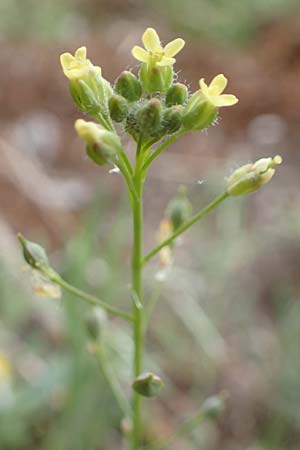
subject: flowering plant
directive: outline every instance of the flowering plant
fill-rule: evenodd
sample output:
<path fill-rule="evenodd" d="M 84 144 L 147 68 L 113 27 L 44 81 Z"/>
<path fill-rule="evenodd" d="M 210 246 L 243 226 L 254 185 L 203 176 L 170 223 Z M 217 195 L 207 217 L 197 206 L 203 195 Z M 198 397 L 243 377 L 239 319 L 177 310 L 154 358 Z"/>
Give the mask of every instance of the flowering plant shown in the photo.
<path fill-rule="evenodd" d="M 108 312 L 128 322 L 132 328 L 134 347 L 132 385 L 132 399 L 128 399 L 113 373 L 108 377 L 113 391 L 127 421 L 126 434 L 131 450 L 141 449 L 144 441 L 144 427 L 142 411 L 143 398 L 157 396 L 163 386 L 163 380 L 153 372 L 144 372 L 144 340 L 150 312 L 143 290 L 143 268 L 155 255 L 159 255 L 163 267 L 169 267 L 176 239 L 192 226 L 229 197 L 246 194 L 256 190 L 271 179 L 275 172 L 275 166 L 281 163 L 281 156 L 263 158 L 252 164 L 244 165 L 231 174 L 221 194 L 200 211 L 193 215 L 185 190 L 181 188 L 166 210 L 166 217 L 161 223 L 158 244 L 146 255 L 143 250 L 143 190 L 149 168 L 154 160 L 176 140 L 190 131 L 206 129 L 214 124 L 219 113 L 219 108 L 236 104 L 239 100 L 232 94 L 223 94 L 228 80 L 221 74 L 216 76 L 208 86 L 202 77 L 199 83 L 200 89 L 191 95 L 186 84 L 174 82 L 175 55 L 184 47 L 185 42 L 178 38 L 163 47 L 156 31 L 149 27 L 141 37 L 145 48 L 133 46 L 132 54 L 141 64 L 137 75 L 130 71 L 125 71 L 120 74 L 113 86 L 104 78 L 100 67 L 94 66 L 87 56 L 86 47 L 77 49 L 74 56 L 69 53 L 61 54 L 61 63 L 64 73 L 68 79 L 70 92 L 80 111 L 92 117 L 94 121 L 79 119 L 75 122 L 76 132 L 85 143 L 87 156 L 97 165 L 111 165 L 122 174 L 127 190 L 132 213 L 133 235 L 131 266 L 132 277 L 131 286 L 131 311 L 122 310 L 71 285 L 52 268 L 45 252 L 40 246 L 27 240 L 19 234 L 25 260 L 39 279 L 39 291 L 57 297 L 57 289 L 53 290 L 52 286 L 66 290 L 83 300 Z M 174 436 L 189 431 L 191 427 L 204 417 L 210 417 L 222 409 L 223 396 L 209 399 L 202 407 L 200 414 L 177 430 Z M 136 151 L 134 162 L 130 159 L 122 142 L 120 130 L 129 134 L 136 143 Z M 97 348 L 98 331 L 96 319 L 87 322 L 87 328 Z M 173 443 L 173 437 L 168 442 L 155 444 L 155 448 L 167 448 Z"/>

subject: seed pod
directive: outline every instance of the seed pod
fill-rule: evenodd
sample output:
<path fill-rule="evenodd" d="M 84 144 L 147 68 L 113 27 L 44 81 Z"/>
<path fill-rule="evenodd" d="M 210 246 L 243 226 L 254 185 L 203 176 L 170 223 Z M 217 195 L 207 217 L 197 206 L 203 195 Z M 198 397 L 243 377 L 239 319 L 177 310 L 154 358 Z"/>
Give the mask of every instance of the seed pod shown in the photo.
<path fill-rule="evenodd" d="M 164 384 L 160 377 L 150 372 L 148 372 L 140 375 L 136 378 L 132 384 L 132 388 L 138 393 L 143 396 L 148 397 L 153 397 L 158 395 L 161 389 L 164 385 Z"/>
<path fill-rule="evenodd" d="M 164 130 L 166 134 L 172 134 L 179 130 L 181 128 L 182 124 L 182 118 L 183 108 L 181 105 L 177 105 L 166 109 L 165 110 L 163 114 L 163 130 Z"/>
<path fill-rule="evenodd" d="M 23 255 L 26 262 L 33 268 L 38 268 L 42 265 L 48 266 L 49 264 L 48 258 L 44 249 L 39 245 L 33 242 L 27 240 L 23 237 L 21 233 L 19 233 L 18 238 L 23 250 Z"/>
<path fill-rule="evenodd" d="M 115 85 L 115 92 L 122 96 L 130 102 L 138 101 L 141 97 L 142 93 L 142 87 L 140 82 L 138 78 L 132 73 L 128 71 L 123 71 L 117 79 Z"/>
<path fill-rule="evenodd" d="M 187 102 L 188 96 L 188 90 L 187 86 L 181 83 L 174 83 L 168 90 L 166 96 L 166 106 L 171 107 L 169 106 L 178 105 L 183 105 Z"/>
<path fill-rule="evenodd" d="M 90 311 L 89 311 L 85 318 L 85 323 L 87 332 L 89 336 L 92 340 L 96 340 L 100 337 L 101 333 L 101 330 L 105 322 L 107 317 L 105 312 L 99 308 L 94 308 Z"/>
<path fill-rule="evenodd" d="M 161 67 L 163 66 L 154 66 L 146 64 L 142 64 L 140 69 L 139 74 L 140 81 L 144 90 L 149 93 L 164 92 L 168 90 L 172 83 L 174 74 L 173 67 L 169 66 Z"/>
<path fill-rule="evenodd" d="M 187 219 L 191 216 L 192 210 L 192 206 L 190 202 L 186 196 L 186 189 L 183 185 L 179 189 L 178 195 L 170 201 L 168 205 L 166 211 L 167 218 L 171 221 L 173 228 L 175 232 L 179 227 L 185 223 Z"/>
<path fill-rule="evenodd" d="M 126 99 L 120 95 L 113 95 L 109 100 L 109 105 L 110 115 L 112 119 L 116 122 L 122 122 L 126 117 L 128 113 L 128 105 Z"/>
<path fill-rule="evenodd" d="M 157 133 L 160 128 L 162 120 L 162 106 L 160 100 L 155 98 L 153 98 L 146 102 L 137 113 L 137 122 L 140 132 L 144 136 L 149 137 L 153 136 Z"/>

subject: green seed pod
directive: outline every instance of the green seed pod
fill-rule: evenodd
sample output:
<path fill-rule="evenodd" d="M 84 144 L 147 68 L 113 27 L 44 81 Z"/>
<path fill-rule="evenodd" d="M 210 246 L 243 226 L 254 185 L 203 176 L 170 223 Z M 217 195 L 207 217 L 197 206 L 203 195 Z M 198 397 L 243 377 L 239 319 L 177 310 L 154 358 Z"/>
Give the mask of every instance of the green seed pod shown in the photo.
<path fill-rule="evenodd" d="M 23 250 L 23 255 L 26 262 L 33 268 L 39 268 L 42 266 L 40 265 L 48 266 L 49 264 L 48 258 L 44 249 L 39 245 L 33 242 L 26 240 L 19 232 L 18 237 L 18 238 Z"/>
<path fill-rule="evenodd" d="M 207 102 L 203 96 L 197 92 L 196 92 L 189 101 L 183 114 L 182 121 L 185 128 L 189 130 L 202 130 L 208 127 L 213 124 L 216 119 L 218 114 L 218 110 L 211 103 Z"/>
<path fill-rule="evenodd" d="M 166 94 L 166 106 L 171 107 L 169 106 L 178 105 L 183 105 L 187 102 L 188 98 L 188 90 L 187 86 L 181 83 L 174 83 L 168 90 Z"/>
<path fill-rule="evenodd" d="M 110 115 L 112 119 L 116 122 L 122 122 L 126 117 L 128 113 L 128 106 L 127 102 L 125 98 L 119 95 L 113 95 L 109 100 L 109 105 Z"/>
<path fill-rule="evenodd" d="M 182 124 L 182 120 L 183 108 L 181 105 L 176 105 L 178 106 L 173 106 L 164 110 L 162 124 L 163 122 L 163 130 L 164 130 L 166 134 L 172 134 L 179 130 L 181 128 Z"/>
<path fill-rule="evenodd" d="M 132 384 L 132 388 L 138 393 L 143 396 L 148 397 L 153 397 L 158 395 L 161 389 L 164 385 L 164 384 L 160 377 L 150 372 L 148 372 L 140 375 L 136 378 Z"/>
<path fill-rule="evenodd" d="M 141 134 L 146 137 L 150 137 L 155 135 L 161 127 L 162 117 L 162 106 L 160 100 L 155 98 L 152 98 L 143 105 L 137 114 L 137 124 L 139 128 Z"/>
<path fill-rule="evenodd" d="M 129 102 L 133 102 L 137 101 L 141 98 L 142 92 L 142 87 L 140 82 L 138 78 L 132 73 L 128 71 L 123 71 L 117 79 L 115 85 L 115 92 L 120 95 L 127 99 Z"/>
<path fill-rule="evenodd" d="M 186 189 L 183 185 L 179 189 L 178 195 L 173 199 L 169 203 L 166 210 L 166 214 L 167 218 L 171 221 L 174 231 L 176 231 L 180 226 L 184 224 L 191 215 L 192 211 L 192 206 L 190 202 L 186 196 Z"/>
<path fill-rule="evenodd" d="M 159 66 L 154 66 L 143 63 L 141 66 L 139 73 L 139 77 L 143 88 L 147 93 L 165 92 L 168 90 L 172 83 L 174 75 L 173 66 L 167 66 L 163 67 Z"/>

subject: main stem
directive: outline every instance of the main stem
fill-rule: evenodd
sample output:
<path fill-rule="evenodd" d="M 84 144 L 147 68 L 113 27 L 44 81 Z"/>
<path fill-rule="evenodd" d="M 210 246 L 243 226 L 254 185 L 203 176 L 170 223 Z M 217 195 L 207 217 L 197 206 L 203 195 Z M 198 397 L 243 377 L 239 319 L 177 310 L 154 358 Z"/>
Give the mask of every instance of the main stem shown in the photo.
<path fill-rule="evenodd" d="M 133 315 L 134 359 L 134 376 L 137 377 L 142 372 L 143 350 L 143 305 L 142 266 L 142 259 L 143 219 L 143 180 L 138 167 L 135 172 L 134 181 L 137 197 L 133 199 L 132 207 L 133 213 L 133 238 L 132 261 L 132 278 L 133 300 Z M 134 391 L 133 398 L 133 421 L 132 444 L 132 450 L 136 450 L 140 447 L 142 428 L 141 409 L 142 397 Z"/>

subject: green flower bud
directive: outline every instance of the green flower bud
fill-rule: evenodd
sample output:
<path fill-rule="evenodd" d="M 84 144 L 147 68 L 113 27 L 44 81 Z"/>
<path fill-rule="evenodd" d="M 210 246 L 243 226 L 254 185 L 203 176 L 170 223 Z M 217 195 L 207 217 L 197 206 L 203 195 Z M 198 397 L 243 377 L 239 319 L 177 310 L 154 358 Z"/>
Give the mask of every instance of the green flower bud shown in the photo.
<path fill-rule="evenodd" d="M 218 113 L 218 109 L 211 103 L 207 101 L 201 93 L 196 92 L 191 98 L 188 102 L 185 110 L 183 114 L 182 121 L 185 128 L 189 130 L 202 130 L 208 127 L 213 124 L 217 117 Z"/>
<path fill-rule="evenodd" d="M 155 135 L 159 130 L 161 126 L 162 118 L 162 106 L 160 100 L 155 98 L 153 98 L 146 102 L 137 113 L 137 124 L 139 128 L 141 134 L 145 137 L 150 137 Z"/>
<path fill-rule="evenodd" d="M 139 76 L 142 86 L 145 91 L 149 93 L 162 92 L 166 92 L 172 84 L 174 73 L 172 66 L 165 66 L 149 65 L 145 63 L 142 64 L 139 72 Z"/>
<path fill-rule="evenodd" d="M 164 110 L 162 124 L 163 122 L 163 130 L 167 134 L 172 134 L 179 130 L 181 128 L 182 124 L 182 120 L 183 108 L 181 105 L 176 105 L 178 106 L 173 106 Z"/>
<path fill-rule="evenodd" d="M 75 128 L 79 136 L 86 141 L 87 145 L 86 150 L 89 157 L 98 165 L 102 165 L 108 162 L 115 162 L 117 154 L 122 148 L 122 146 L 118 136 L 114 133 L 106 130 L 96 123 L 84 121 L 83 119 L 78 119 L 75 123 Z"/>
<path fill-rule="evenodd" d="M 133 102 L 137 101 L 141 98 L 142 92 L 142 87 L 140 82 L 138 78 L 132 73 L 128 71 L 123 71 L 117 79 L 115 85 L 115 92 L 120 95 L 127 99 L 129 102 Z"/>
<path fill-rule="evenodd" d="M 19 233 L 18 238 L 23 250 L 23 255 L 26 262 L 33 268 L 38 269 L 42 266 L 48 266 L 49 264 L 48 258 L 44 249 L 39 245 L 33 242 L 27 240 L 23 237 L 21 233 Z"/>
<path fill-rule="evenodd" d="M 219 395 L 211 396 L 205 400 L 202 406 L 202 411 L 205 416 L 205 417 L 213 419 L 218 417 L 224 412 L 225 408 L 225 401 L 226 397 L 223 393 Z"/>
<path fill-rule="evenodd" d="M 91 310 L 93 311 L 89 311 L 85 318 L 85 323 L 87 332 L 89 336 L 92 340 L 96 340 L 100 337 L 101 333 L 101 330 L 106 320 L 106 315 L 104 311 L 99 308 L 95 308 Z"/>
<path fill-rule="evenodd" d="M 180 105 L 184 105 L 187 102 L 188 98 L 188 90 L 187 86 L 181 83 L 174 83 L 168 90 L 166 96 L 166 106 Z"/>
<path fill-rule="evenodd" d="M 247 164 L 234 171 L 232 175 L 228 178 L 227 183 L 227 191 L 229 195 L 235 196 L 247 194 L 252 192 L 256 190 L 261 186 L 265 184 L 270 181 L 273 176 L 275 172 L 274 167 L 282 162 L 282 157 L 278 155 L 273 158 L 264 158 L 260 159 L 253 164 Z"/>
<path fill-rule="evenodd" d="M 153 397 L 158 395 L 161 389 L 164 385 L 164 384 L 160 377 L 150 372 L 148 372 L 140 375 L 136 378 L 132 384 L 132 388 L 138 393 L 143 396 L 148 397 Z"/>
<path fill-rule="evenodd" d="M 120 95 L 113 95 L 109 100 L 109 105 L 110 115 L 112 119 L 116 122 L 122 122 L 126 117 L 128 113 L 128 105 L 126 99 Z"/>
<path fill-rule="evenodd" d="M 179 227 L 185 223 L 192 213 L 192 206 L 190 202 L 186 196 L 186 189 L 183 185 L 179 189 L 178 195 L 173 199 L 169 203 L 166 210 L 166 214 L 167 218 L 171 221 L 174 231 L 176 231 Z"/>

